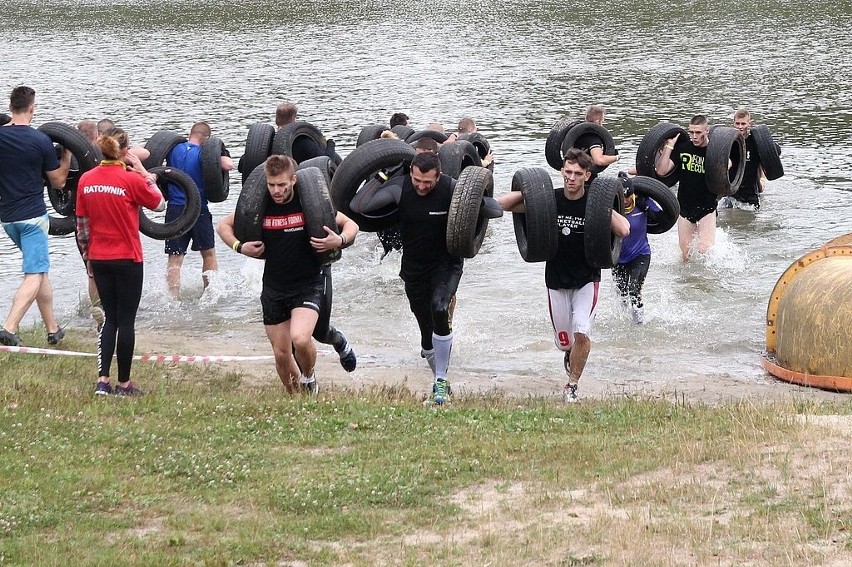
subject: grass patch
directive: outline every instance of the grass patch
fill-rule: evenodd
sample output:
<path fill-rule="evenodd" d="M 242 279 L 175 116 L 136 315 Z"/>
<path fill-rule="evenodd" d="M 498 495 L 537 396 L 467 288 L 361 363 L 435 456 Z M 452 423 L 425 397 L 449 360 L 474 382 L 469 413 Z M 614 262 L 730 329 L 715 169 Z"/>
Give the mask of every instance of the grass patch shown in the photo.
<path fill-rule="evenodd" d="M 796 419 L 801 413 L 850 415 L 850 407 L 792 403 L 757 406 L 745 403 L 711 407 L 638 400 L 615 400 L 564 407 L 549 399 L 511 399 L 493 395 L 463 397 L 441 410 L 428 409 L 404 389 L 386 388 L 353 393 L 326 389 L 318 399 L 285 397 L 279 385 L 248 387 L 238 374 L 194 366 L 134 365 L 149 394 L 136 400 L 94 397 L 94 360 L 0 354 L 0 487 L 0 564 L 293 565 L 540 565 L 819 564 L 848 557 L 852 504 L 845 477 L 850 461 L 843 436 Z"/>

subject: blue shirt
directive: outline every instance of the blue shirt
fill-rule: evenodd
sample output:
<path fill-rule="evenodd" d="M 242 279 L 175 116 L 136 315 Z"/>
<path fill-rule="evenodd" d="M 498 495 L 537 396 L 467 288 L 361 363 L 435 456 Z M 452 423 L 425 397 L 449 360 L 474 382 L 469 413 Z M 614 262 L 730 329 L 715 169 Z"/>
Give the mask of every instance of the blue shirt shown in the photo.
<path fill-rule="evenodd" d="M 57 169 L 60 165 L 53 144 L 47 135 L 28 126 L 18 125 L 0 126 L 0 222 L 15 222 L 39 217 L 45 215 L 47 211 L 44 199 L 45 187 L 43 173 Z"/>
<path fill-rule="evenodd" d="M 202 210 L 206 210 L 208 203 L 202 177 L 201 146 L 189 142 L 185 142 L 175 146 L 168 155 L 167 160 L 167 165 L 174 167 L 188 174 L 195 182 L 198 187 L 199 193 L 201 198 Z M 186 197 L 181 187 L 169 182 L 168 189 L 168 200 L 170 205 L 186 205 Z"/>
<path fill-rule="evenodd" d="M 634 206 L 632 211 L 625 215 L 630 225 L 630 234 L 622 240 L 622 246 L 618 264 L 625 264 L 642 255 L 650 255 L 651 251 L 647 236 L 647 217 L 645 212 Z M 647 203 L 649 208 L 654 211 L 662 211 L 657 203 L 651 199 L 647 199 Z"/>

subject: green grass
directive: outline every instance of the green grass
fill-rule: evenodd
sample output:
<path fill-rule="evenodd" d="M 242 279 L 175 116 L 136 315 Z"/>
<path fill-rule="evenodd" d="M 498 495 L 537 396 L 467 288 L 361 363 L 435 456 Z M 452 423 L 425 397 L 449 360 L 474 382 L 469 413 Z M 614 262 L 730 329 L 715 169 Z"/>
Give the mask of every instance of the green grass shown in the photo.
<path fill-rule="evenodd" d="M 94 360 L 0 354 L 0 565 L 221 565 L 244 564 L 372 565 L 385 556 L 389 565 L 549 564 L 560 565 L 669 564 L 654 542 L 666 542 L 708 562 L 721 552 L 744 560 L 790 521 L 800 533 L 777 553 L 782 557 L 815 557 L 800 550 L 814 542 L 835 539 L 834 553 L 849 553 L 850 501 L 829 489 L 835 478 L 802 479 L 793 455 L 808 445 L 802 427 L 793 417 L 798 411 L 850 414 L 850 407 L 739 404 L 714 407 L 636 400 L 615 400 L 564 407 L 551 400 L 467 396 L 440 410 L 425 407 L 405 390 L 381 389 L 355 394 L 329 390 L 315 399 L 285 396 L 279 384 L 248 388 L 237 375 L 191 366 L 134 365 L 149 394 L 136 400 L 93 396 Z M 558 542 L 556 525 L 574 526 L 586 541 L 584 548 Z M 581 502 L 589 509 L 626 510 L 628 520 L 598 511 L 584 524 L 581 512 L 570 512 Z M 491 509 L 478 489 L 490 487 Z M 766 484 L 763 469 L 771 470 L 775 482 Z M 644 525 L 642 538 L 632 533 Z"/>

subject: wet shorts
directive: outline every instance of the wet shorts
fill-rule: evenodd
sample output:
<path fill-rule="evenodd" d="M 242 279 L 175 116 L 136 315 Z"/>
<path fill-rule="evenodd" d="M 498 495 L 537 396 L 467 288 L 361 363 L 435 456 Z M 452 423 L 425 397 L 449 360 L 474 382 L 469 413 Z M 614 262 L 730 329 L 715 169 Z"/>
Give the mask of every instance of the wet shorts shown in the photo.
<path fill-rule="evenodd" d="M 215 248 L 214 231 L 212 221 L 212 216 L 210 212 L 202 210 L 192 230 L 180 237 L 175 239 L 169 239 L 165 241 L 165 253 L 171 255 L 178 255 L 185 254 L 191 242 L 193 251 L 203 251 Z M 166 211 L 165 222 L 171 222 L 180 217 L 186 207 L 182 205 L 168 205 Z"/>
<path fill-rule="evenodd" d="M 711 213 L 716 213 L 716 203 L 712 207 L 706 206 L 693 206 L 685 208 L 681 207 L 680 216 L 692 223 L 696 224 L 704 217 Z"/>
<path fill-rule="evenodd" d="M 598 302 L 599 282 L 591 282 L 579 289 L 548 289 L 549 310 L 554 331 L 554 338 L 557 348 L 563 351 L 570 350 L 574 342 L 574 333 L 581 333 L 587 336 L 591 337 L 594 319 Z"/>
<path fill-rule="evenodd" d="M 290 320 L 292 310 L 296 308 L 308 308 L 320 313 L 323 304 L 325 293 L 326 278 L 323 273 L 319 273 L 316 278 L 288 291 L 271 290 L 264 287 L 261 296 L 261 303 L 264 325 L 276 325 Z"/>
<path fill-rule="evenodd" d="M 46 214 L 40 217 L 19 221 L 3 223 L 3 228 L 16 245 L 22 252 L 23 259 L 22 270 L 24 274 L 37 274 L 48 273 L 50 266 L 48 242 L 49 216 Z"/>

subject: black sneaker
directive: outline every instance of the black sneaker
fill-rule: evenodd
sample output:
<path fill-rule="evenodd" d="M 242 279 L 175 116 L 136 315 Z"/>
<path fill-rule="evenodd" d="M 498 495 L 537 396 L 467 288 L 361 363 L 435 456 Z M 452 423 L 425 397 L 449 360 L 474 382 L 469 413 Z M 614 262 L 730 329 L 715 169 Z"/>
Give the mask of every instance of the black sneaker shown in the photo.
<path fill-rule="evenodd" d="M 357 359 L 355 354 L 352 348 L 347 342 L 345 349 L 339 353 L 340 359 L 340 363 L 344 370 L 348 372 L 352 372 L 356 369 L 357 363 Z"/>
<path fill-rule="evenodd" d="M 317 396 L 319 392 L 319 386 L 317 381 L 313 379 L 313 381 L 305 383 L 300 383 L 300 389 L 301 393 L 306 395 L 313 396 Z"/>
<path fill-rule="evenodd" d="M 120 383 L 115 386 L 114 391 L 115 396 L 131 396 L 136 397 L 145 395 L 144 392 L 138 389 L 133 383 L 129 381 L 124 386 Z"/>
<path fill-rule="evenodd" d="M 53 333 L 47 333 L 47 342 L 52 345 L 57 345 L 61 342 L 65 335 L 64 328 L 59 327 L 57 331 Z"/>
<path fill-rule="evenodd" d="M 8 346 L 24 346 L 17 334 L 9 332 L 4 328 L 0 328 L 0 344 Z"/>

